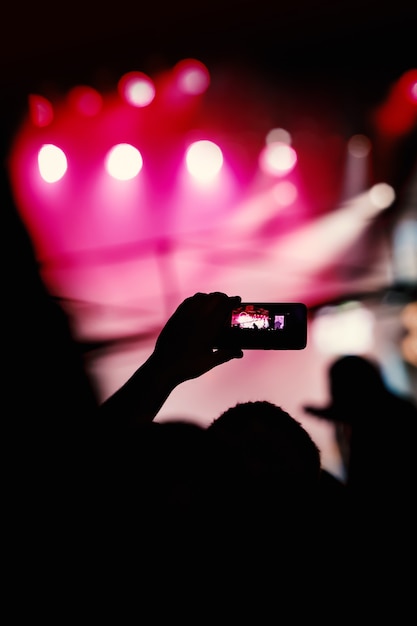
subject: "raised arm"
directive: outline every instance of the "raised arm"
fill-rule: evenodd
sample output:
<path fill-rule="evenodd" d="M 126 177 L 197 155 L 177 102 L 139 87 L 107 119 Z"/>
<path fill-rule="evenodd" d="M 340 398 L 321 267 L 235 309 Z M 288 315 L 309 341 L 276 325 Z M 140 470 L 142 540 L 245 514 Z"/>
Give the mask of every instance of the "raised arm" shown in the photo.
<path fill-rule="evenodd" d="M 241 301 L 240 296 L 230 297 L 220 291 L 212 293 L 198 293 L 184 300 L 169 319 L 159 335 L 152 353 L 142 366 L 129 378 L 125 384 L 102 404 L 99 410 L 99 417 L 111 426 L 123 427 L 152 421 L 174 388 L 182 382 L 198 377 L 217 366 L 234 358 L 243 358 L 242 350 L 213 350 L 215 339 L 224 326 L 232 309 Z"/>

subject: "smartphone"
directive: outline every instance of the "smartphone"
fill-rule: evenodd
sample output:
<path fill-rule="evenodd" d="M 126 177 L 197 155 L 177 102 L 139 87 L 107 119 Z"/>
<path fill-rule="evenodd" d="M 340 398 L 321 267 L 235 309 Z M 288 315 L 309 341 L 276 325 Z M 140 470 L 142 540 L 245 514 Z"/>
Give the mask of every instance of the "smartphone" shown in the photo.
<path fill-rule="evenodd" d="M 239 306 L 233 309 L 225 328 L 221 333 L 214 348 L 227 348 L 236 347 L 241 349 L 264 350 L 300 350 L 305 348 L 307 344 L 307 307 L 304 303 L 294 302 L 242 302 Z"/>

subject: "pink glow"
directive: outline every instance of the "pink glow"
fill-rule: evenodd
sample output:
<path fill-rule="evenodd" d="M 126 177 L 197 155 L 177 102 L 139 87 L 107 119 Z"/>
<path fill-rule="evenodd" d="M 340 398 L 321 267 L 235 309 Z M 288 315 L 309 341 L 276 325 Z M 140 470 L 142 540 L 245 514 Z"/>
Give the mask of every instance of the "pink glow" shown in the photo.
<path fill-rule="evenodd" d="M 133 106 L 140 107 L 148 106 L 153 100 L 155 96 L 155 87 L 152 79 L 142 72 L 133 71 L 124 75 L 119 81 L 118 86 L 118 90 L 122 98 L 127 102 Z"/>
<path fill-rule="evenodd" d="M 34 94 L 29 95 L 29 111 L 30 117 L 34 125 L 41 127 L 48 126 L 52 122 L 54 114 L 53 111 L 53 107 L 50 101 L 42 96 Z"/>
<path fill-rule="evenodd" d="M 210 82 L 210 76 L 207 67 L 199 61 L 195 59 L 184 59 L 178 63 L 174 68 L 174 72 L 177 78 L 177 83 L 179 87 L 185 94 L 196 95 L 204 93 L 208 89 Z"/>
<path fill-rule="evenodd" d="M 392 86 L 385 100 L 377 110 L 375 116 L 378 129 L 385 135 L 396 137 L 400 137 L 411 131 L 417 125 L 417 70 L 413 69 L 404 73 Z"/>
<path fill-rule="evenodd" d="M 83 86 L 79 85 L 70 90 L 68 97 L 69 105 L 74 108 L 75 111 L 87 117 L 98 115 L 101 109 L 103 100 L 101 95 L 94 89 L 88 86 Z"/>
<path fill-rule="evenodd" d="M 185 61 L 151 79 L 156 94 L 149 106 L 134 106 L 120 95 L 120 87 L 141 76 L 136 73 L 124 75 L 112 91 L 102 94 L 86 86 L 78 86 L 50 103 L 42 96 L 30 99 L 31 111 L 17 135 L 11 160 L 12 176 L 20 211 L 32 236 L 49 285 L 66 297 L 125 307 L 127 302 L 152 301 L 151 311 L 161 310 L 160 303 L 168 291 L 177 300 L 179 293 L 200 290 L 225 290 L 259 300 L 281 299 L 296 300 L 315 296 L 328 286 L 312 281 L 313 260 L 319 259 L 322 269 L 348 230 L 337 231 L 329 254 L 322 245 L 317 256 L 312 229 L 312 241 L 303 240 L 296 257 L 296 279 L 287 268 L 288 256 L 292 264 L 291 232 L 302 228 L 319 206 L 323 213 L 338 195 L 345 146 L 327 132 L 294 133 L 292 146 L 282 145 L 289 160 L 273 160 L 271 164 L 286 176 L 267 175 L 259 168 L 259 156 L 271 128 L 282 128 L 271 112 L 263 123 L 262 106 L 256 100 L 243 112 L 242 97 L 248 98 L 249 76 L 241 90 L 226 81 L 229 92 L 216 91 L 208 98 L 205 93 L 186 93 L 178 88 L 178 75 L 189 62 Z M 205 185 L 196 184 L 185 167 L 187 151 L 192 142 L 208 141 L 221 153 L 220 171 Z M 43 144 L 52 144 L 64 151 L 68 167 L 64 176 L 52 184 L 44 182 L 39 173 L 37 156 Z M 107 156 L 116 145 L 129 145 L 141 158 L 139 175 L 128 176 L 124 165 L 116 180 L 106 170 Z M 307 263 L 307 278 L 299 268 L 299 254 Z M 42 126 L 33 111 L 52 113 L 44 116 Z M 79 315 L 79 329 L 83 333 L 84 317 Z M 202 163 L 202 173 L 208 173 L 208 161 Z M 266 147 L 272 151 L 277 142 L 269 141 Z M 101 324 L 97 323 L 94 332 L 100 332 Z"/>
<path fill-rule="evenodd" d="M 213 142 L 206 140 L 202 140 L 195 142 L 188 148 L 186 155 L 186 160 L 188 171 L 198 180 L 204 182 L 209 182 L 217 175 L 221 168 L 223 163 L 223 156 L 220 148 Z"/>
<path fill-rule="evenodd" d="M 281 142 L 271 142 L 266 145 L 260 154 L 259 161 L 261 169 L 267 174 L 274 176 L 284 176 L 293 170 L 297 161 L 297 155 L 294 149 L 290 146 Z"/>

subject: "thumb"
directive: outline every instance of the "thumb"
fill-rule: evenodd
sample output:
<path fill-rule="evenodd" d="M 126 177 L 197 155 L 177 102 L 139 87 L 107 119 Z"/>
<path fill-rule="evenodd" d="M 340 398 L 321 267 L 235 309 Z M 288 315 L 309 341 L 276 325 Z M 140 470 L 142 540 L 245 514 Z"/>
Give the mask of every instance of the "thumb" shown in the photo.
<path fill-rule="evenodd" d="M 223 363 L 227 362 L 233 359 L 241 359 L 244 355 L 243 351 L 239 348 L 233 348 L 235 349 L 228 348 L 230 349 L 220 349 L 213 351 L 213 358 L 214 366 Z"/>

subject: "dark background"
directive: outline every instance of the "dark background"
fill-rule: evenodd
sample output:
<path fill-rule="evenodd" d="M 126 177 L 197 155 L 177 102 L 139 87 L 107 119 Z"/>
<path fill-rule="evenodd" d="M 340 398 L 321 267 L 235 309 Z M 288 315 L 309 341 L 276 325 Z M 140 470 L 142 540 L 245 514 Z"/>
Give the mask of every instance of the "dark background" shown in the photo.
<path fill-rule="evenodd" d="M 256 65 L 260 71 L 270 71 L 289 79 L 312 77 L 336 82 L 342 90 L 361 89 L 361 97 L 375 99 L 385 84 L 396 77 L 399 69 L 416 61 L 415 30 L 417 11 L 412 1 L 385 2 L 352 0 L 348 2 L 318 1 L 281 2 L 236 0 L 201 2 L 145 2 L 120 1 L 114 4 L 76 0 L 66 3 L 48 2 L 19 2 L 2 5 L 0 52 L 2 77 L 9 85 L 36 87 L 48 80 L 64 84 L 68 82 L 98 79 L 101 74 L 123 71 L 134 66 L 145 66 L 149 71 L 162 65 L 170 65 L 182 56 L 197 56 L 204 62 L 212 64 L 237 61 Z"/>

